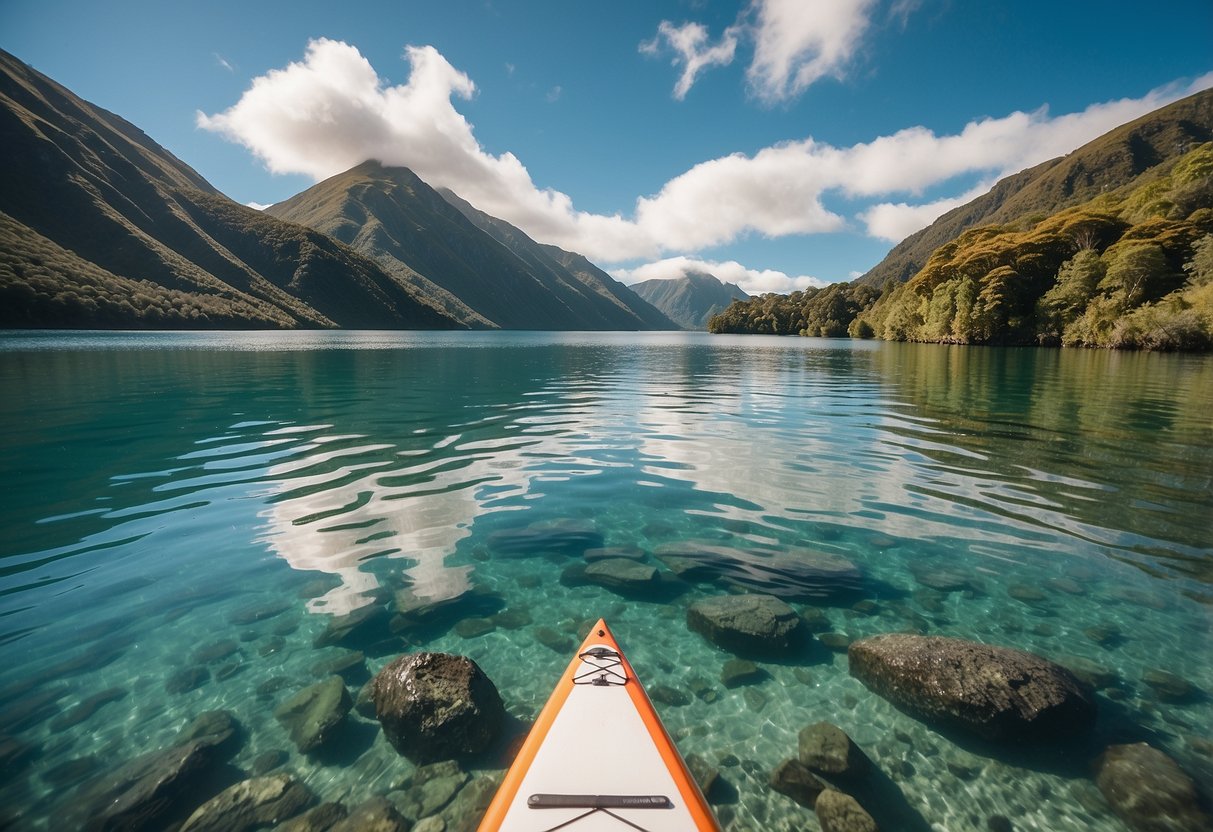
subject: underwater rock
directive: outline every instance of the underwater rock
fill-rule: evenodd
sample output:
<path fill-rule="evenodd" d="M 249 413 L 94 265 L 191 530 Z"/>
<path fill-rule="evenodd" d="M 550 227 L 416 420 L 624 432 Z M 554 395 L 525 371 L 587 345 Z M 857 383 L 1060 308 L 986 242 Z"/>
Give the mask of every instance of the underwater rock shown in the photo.
<path fill-rule="evenodd" d="M 372 644 L 388 634 L 388 615 L 386 609 L 377 605 L 368 605 L 345 615 L 331 617 L 325 630 L 314 639 L 313 646 L 319 648 L 329 646 L 356 647 L 360 645 Z"/>
<path fill-rule="evenodd" d="M 452 832 L 475 829 L 486 811 L 495 794 L 502 775 L 494 776 L 481 776 L 474 779 L 461 790 L 451 804 L 444 809 L 441 816 L 445 823 L 445 827 Z"/>
<path fill-rule="evenodd" d="M 560 578 L 561 584 L 570 587 L 593 585 L 605 588 L 625 598 L 641 600 L 657 600 L 675 595 L 687 588 L 683 582 L 660 571 L 654 566 L 627 559 L 617 558 L 607 558 L 587 563 L 576 563 L 566 568 Z"/>
<path fill-rule="evenodd" d="M 735 653 L 763 655 L 780 654 L 799 644 L 805 636 L 802 620 L 790 606 L 772 595 L 751 595 L 719 596 L 695 602 L 687 610 L 688 627 L 716 645 Z"/>
<path fill-rule="evenodd" d="M 233 612 L 228 617 L 228 622 L 238 626 L 245 626 L 275 617 L 292 608 L 293 604 L 285 601 L 275 600 L 247 606 Z M 326 581 L 325 586 L 330 586 Z"/>
<path fill-rule="evenodd" d="M 817 641 L 830 650 L 837 652 L 846 652 L 854 641 L 854 639 L 844 633 L 831 632 L 817 634 Z"/>
<path fill-rule="evenodd" d="M 1192 701 L 1198 698 L 1202 692 L 1197 686 L 1182 677 L 1169 672 L 1157 669 L 1148 669 L 1143 673 L 1142 681 L 1153 690 L 1160 700 L 1172 703 L 1182 703 Z"/>
<path fill-rule="evenodd" d="M 804 601 L 829 600 L 854 595 L 863 590 L 863 574 L 854 563 L 836 554 L 808 549 L 792 549 L 775 553 L 760 550 L 750 551 L 724 546 L 711 542 L 690 541 L 678 544 L 668 544 L 658 547 L 655 554 L 675 575 L 687 581 L 719 581 L 728 586 L 789 600 Z"/>
<path fill-rule="evenodd" d="M 592 562 L 585 569 L 586 580 L 609 589 L 636 590 L 645 590 L 659 580 L 659 572 L 655 567 L 624 558 L 607 558 Z"/>
<path fill-rule="evenodd" d="M 395 806 L 406 819 L 416 821 L 438 813 L 452 801 L 470 778 L 453 759 L 419 767 L 410 777 L 397 785 L 392 797 Z"/>
<path fill-rule="evenodd" d="M 848 652 L 850 674 L 912 716 L 967 731 L 988 740 L 1044 739 L 1089 732 L 1095 722 L 1096 708 L 1093 690 L 1062 666 L 1027 652 L 952 638 L 887 633 L 853 642 Z"/>
<path fill-rule="evenodd" d="M 258 685 L 255 690 L 257 697 L 260 699 L 270 698 L 276 693 L 295 684 L 289 677 L 281 676 L 275 676 L 266 680 Z"/>
<path fill-rule="evenodd" d="M 288 753 L 280 749 L 273 749 L 259 754 L 253 761 L 250 767 L 250 773 L 255 777 L 266 775 L 285 764 L 289 758 Z"/>
<path fill-rule="evenodd" d="M 1125 640 L 1120 628 L 1114 624 L 1101 624 L 1084 629 L 1083 633 L 1094 642 L 1104 648 L 1112 648 L 1117 646 Z"/>
<path fill-rule="evenodd" d="M 536 641 L 542 645 L 562 655 L 568 655 L 576 646 L 571 638 L 547 626 L 541 626 L 533 629 L 533 635 Z"/>
<path fill-rule="evenodd" d="M 1079 596 L 1086 595 L 1088 590 L 1078 581 L 1073 578 L 1065 577 L 1055 577 L 1046 580 L 1045 583 L 1052 588 L 1070 595 Z"/>
<path fill-rule="evenodd" d="M 1077 656 L 1063 656 L 1055 658 L 1057 662 L 1069 670 L 1083 682 L 1089 685 L 1096 690 L 1103 690 L 1118 684 L 1119 677 L 1116 671 L 1106 668 L 1091 660 Z"/>
<path fill-rule="evenodd" d="M 321 676 L 340 676 L 347 681 L 355 683 L 366 679 L 369 673 L 366 667 L 365 656 L 361 651 L 345 651 L 338 655 L 314 664 L 311 670 L 314 675 Z"/>
<path fill-rule="evenodd" d="M 34 694 L 22 694 L 12 699 L 0 699 L 4 704 L 4 708 L 0 715 L 0 733 L 16 733 L 33 727 L 60 712 L 57 702 L 72 690 L 66 686 L 55 686 Z"/>
<path fill-rule="evenodd" d="M 816 607 L 804 607 L 799 612 L 806 630 L 813 633 L 824 632 L 831 630 L 833 626 L 829 619 L 828 615 L 822 610 Z"/>
<path fill-rule="evenodd" d="M 197 664 L 212 664 L 233 655 L 238 652 L 239 648 L 238 642 L 232 639 L 227 639 L 197 649 L 191 656 L 191 661 Z"/>
<path fill-rule="evenodd" d="M 195 740 L 213 749 L 221 760 L 228 758 L 237 751 L 240 743 L 241 726 L 230 711 L 223 710 L 214 710 L 201 713 L 178 733 L 174 745 L 181 745 Z"/>
<path fill-rule="evenodd" d="M 634 561 L 642 561 L 647 559 L 647 552 L 635 546 L 615 546 L 613 547 L 603 547 L 587 549 L 583 554 L 583 558 L 587 561 L 594 561 L 608 559 L 626 559 Z"/>
<path fill-rule="evenodd" d="M 512 607 L 490 616 L 489 620 L 497 627 L 509 630 L 516 630 L 531 624 L 533 619 L 527 609 Z"/>
<path fill-rule="evenodd" d="M 328 832 L 338 822 L 343 820 L 348 816 L 345 808 L 340 802 L 328 802 L 319 805 L 293 818 L 273 827 L 273 832 Z"/>
<path fill-rule="evenodd" d="M 313 795 L 307 787 L 288 774 L 276 774 L 250 779 L 234 784 L 197 808 L 181 828 L 181 832 L 246 832 L 264 827 L 295 816 L 313 800 Z"/>
<path fill-rule="evenodd" d="M 280 652 L 286 647 L 286 642 L 284 638 L 280 636 L 272 636 L 263 644 L 258 649 L 258 655 L 265 658 Z"/>
<path fill-rule="evenodd" d="M 853 797 L 832 789 L 826 789 L 819 794 L 813 806 L 823 832 L 879 832 L 877 825 L 871 817 Z"/>
<path fill-rule="evenodd" d="M 307 687 L 278 707 L 274 712 L 274 716 L 288 731 L 290 737 L 301 753 L 307 753 L 321 746 L 332 737 L 345 718 L 352 706 L 352 700 L 340 676 L 332 676 L 325 680 Z"/>
<path fill-rule="evenodd" d="M 457 595 L 443 598 L 418 597 L 410 588 L 395 592 L 393 604 L 396 614 L 391 620 L 390 628 L 393 633 L 404 634 L 415 632 L 433 632 L 449 627 L 462 619 L 473 617 L 487 617 L 499 612 L 506 606 L 504 600 L 499 594 L 477 587 L 471 587 Z"/>
<path fill-rule="evenodd" d="M 373 697 L 374 679 L 373 677 L 362 685 L 355 699 L 354 710 L 361 716 L 371 720 L 376 720 L 376 712 Z"/>
<path fill-rule="evenodd" d="M 196 689 L 210 680 L 210 672 L 205 667 L 197 666 L 190 666 L 175 673 L 165 681 L 165 691 L 170 694 L 181 694 Z"/>
<path fill-rule="evenodd" d="M 750 660 L 733 658 L 727 661 L 723 667 L 720 678 L 726 688 L 731 689 L 745 685 L 756 684 L 769 678 L 769 674 Z"/>
<path fill-rule="evenodd" d="M 90 755 L 85 757 L 72 759 L 51 767 L 41 773 L 42 779 L 59 790 L 65 790 L 80 782 L 97 770 L 101 763 L 96 756 Z"/>
<path fill-rule="evenodd" d="M 915 580 L 919 585 L 943 593 L 958 592 L 973 588 L 972 581 L 968 573 L 954 567 L 933 565 L 925 562 L 911 562 L 908 567 Z"/>
<path fill-rule="evenodd" d="M 1096 762 L 1096 785 L 1117 814 L 1136 832 L 1199 832 L 1213 828 L 1213 819 L 1202 810 L 1195 783 L 1171 757 L 1145 743 L 1108 747 Z"/>
<path fill-rule="evenodd" d="M 0 734 L 0 772 L 10 777 L 20 770 L 38 754 L 39 748 L 13 736 Z"/>
<path fill-rule="evenodd" d="M 347 817 L 339 821 L 329 828 L 329 832 L 407 832 L 409 825 L 406 820 L 386 798 L 375 797 L 350 810 Z"/>
<path fill-rule="evenodd" d="M 1044 602 L 1048 599 L 1048 595 L 1036 586 L 1028 584 L 1015 584 L 1008 587 L 1007 593 L 1010 597 L 1028 605 L 1037 605 Z"/>
<path fill-rule="evenodd" d="M 87 698 L 67 712 L 52 720 L 49 727 L 52 732 L 57 733 L 86 721 L 94 715 L 98 709 L 107 704 L 124 698 L 127 694 L 126 689 L 115 687 L 97 693 Z"/>
<path fill-rule="evenodd" d="M 454 630 L 456 634 L 465 639 L 469 639 L 479 637 L 495 631 L 496 625 L 488 618 L 473 617 L 461 620 L 455 625 Z"/>
<path fill-rule="evenodd" d="M 822 721 L 804 728 L 799 734 L 798 759 L 810 770 L 820 775 L 845 779 L 857 779 L 868 773 L 871 766 L 870 761 L 844 731 L 831 723 Z"/>
<path fill-rule="evenodd" d="M 710 800 L 710 796 L 719 784 L 720 780 L 720 771 L 702 756 L 695 753 L 690 753 L 685 756 L 686 767 L 705 798 Z"/>
<path fill-rule="evenodd" d="M 690 704 L 692 700 L 690 696 L 685 692 L 677 688 L 668 685 L 658 684 L 648 689 L 648 693 L 653 701 L 663 704 L 675 707 L 682 707 Z"/>
<path fill-rule="evenodd" d="M 768 703 L 769 697 L 758 688 L 754 687 L 746 687 L 743 692 L 743 697 L 748 707 L 751 711 L 756 713 L 762 711 Z"/>
<path fill-rule="evenodd" d="M 471 755 L 485 750 L 500 732 L 506 714 L 500 695 L 492 682 L 471 658 L 441 653 L 422 652 L 401 656 L 387 665 L 375 677 L 372 693 L 378 719 L 388 740 L 399 753 L 419 764 Z"/>
<path fill-rule="evenodd" d="M 534 523 L 521 528 L 495 531 L 488 536 L 487 544 L 496 556 L 523 558 L 549 555 L 567 557 L 581 556 L 586 550 L 603 547 L 603 536 L 592 523 L 577 518 Z"/>
<path fill-rule="evenodd" d="M 829 787 L 796 758 L 784 760 L 770 773 L 769 784 L 774 790 L 789 797 L 801 805 L 813 808 L 817 797 Z"/>
<path fill-rule="evenodd" d="M 215 760 L 213 748 L 200 741 L 195 741 L 139 756 L 83 786 L 67 805 L 63 814 L 53 819 L 52 828 L 97 830 L 106 832 L 156 830 L 164 828 L 167 819 L 183 811 L 184 806 L 197 791 L 196 786 Z"/>

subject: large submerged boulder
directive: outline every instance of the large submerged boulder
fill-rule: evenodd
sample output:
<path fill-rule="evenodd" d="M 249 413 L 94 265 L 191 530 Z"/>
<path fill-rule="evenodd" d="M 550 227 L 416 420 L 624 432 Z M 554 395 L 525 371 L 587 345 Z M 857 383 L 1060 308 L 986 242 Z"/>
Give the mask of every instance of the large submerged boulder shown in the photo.
<path fill-rule="evenodd" d="M 1096 763 L 1096 783 L 1107 801 L 1128 826 L 1137 832 L 1192 832 L 1213 829 L 1213 819 L 1201 808 L 1195 783 L 1171 757 L 1143 742 L 1129 745 L 1117 745 L 1108 747 Z"/>
<path fill-rule="evenodd" d="M 385 666 L 374 679 L 371 693 L 378 719 L 388 740 L 399 753 L 418 763 L 458 758 L 484 751 L 499 733 L 504 720 L 505 710 L 497 689 L 476 663 L 467 657 L 433 652 L 420 652 L 402 656 Z"/>
<path fill-rule="evenodd" d="M 851 675 L 904 711 L 920 719 L 969 732 L 987 740 L 1028 740 L 1089 732 L 1095 721 L 1096 708 L 1093 690 L 1064 667 L 1028 652 L 952 638 L 888 633 L 854 642 L 847 650 Z"/>
<path fill-rule="evenodd" d="M 744 654 L 767 655 L 777 654 L 799 645 L 806 634 L 801 618 L 788 604 L 770 595 L 751 594 L 714 597 L 695 602 L 687 610 L 687 626 L 711 642 L 732 652 Z"/>

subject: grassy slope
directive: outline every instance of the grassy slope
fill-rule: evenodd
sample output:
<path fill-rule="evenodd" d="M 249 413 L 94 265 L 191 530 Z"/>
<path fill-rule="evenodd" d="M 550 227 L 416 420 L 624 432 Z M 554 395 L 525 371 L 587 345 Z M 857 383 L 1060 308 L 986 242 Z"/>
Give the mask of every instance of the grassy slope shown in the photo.
<path fill-rule="evenodd" d="M 1213 140 L 1213 89 L 1189 97 L 1119 127 L 1063 157 L 1054 159 L 1001 180 L 990 192 L 941 216 L 934 223 L 903 240 L 875 267 L 855 281 L 880 288 L 888 280 L 906 281 L 919 271 L 937 248 L 957 238 L 964 230 L 983 225 L 1004 224 L 1028 215 L 1047 215 L 1081 203 L 1107 191 L 1124 186 L 1150 168 L 1180 155 L 1185 147 Z"/>

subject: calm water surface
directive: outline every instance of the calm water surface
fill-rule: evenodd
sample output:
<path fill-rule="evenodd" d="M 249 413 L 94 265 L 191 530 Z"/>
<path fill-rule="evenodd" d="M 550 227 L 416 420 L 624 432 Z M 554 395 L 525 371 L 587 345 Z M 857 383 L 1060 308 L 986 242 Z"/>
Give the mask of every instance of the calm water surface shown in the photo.
<path fill-rule="evenodd" d="M 1088 762 L 1106 743 L 1145 739 L 1168 752 L 1205 785 L 1213 781 L 1213 707 L 1206 695 L 1169 703 L 1141 679 L 1148 670 L 1168 671 L 1213 692 L 1213 359 L 1201 357 L 671 334 L 8 334 L 0 335 L 0 533 L 0 766 L 0 803 L 20 828 L 48 828 L 58 805 L 107 766 L 171 744 L 181 727 L 204 710 L 230 709 L 246 731 L 233 765 L 245 771 L 272 750 L 322 798 L 353 803 L 387 792 L 413 770 L 366 720 L 353 715 L 340 754 L 299 755 L 271 712 L 348 649 L 313 644 L 334 617 L 370 607 L 448 601 L 448 617 L 423 631 L 382 630 L 360 638 L 366 665 L 347 672 L 351 690 L 398 653 L 421 647 L 471 655 L 491 676 L 519 721 L 537 714 L 586 618 L 607 617 L 646 684 L 682 692 L 657 705 L 681 749 L 722 767 L 719 814 L 727 829 L 818 829 L 813 814 L 767 789 L 767 772 L 795 753 L 800 728 L 827 719 L 846 729 L 896 785 L 899 823 L 909 829 L 985 829 L 989 817 L 1004 814 L 1018 830 L 1120 830 L 1088 778 Z M 728 656 L 685 628 L 688 604 L 730 590 L 723 577 L 652 597 L 622 595 L 571 578 L 586 548 L 635 547 L 665 572 L 659 554 L 681 548 L 744 564 L 815 549 L 851 560 L 865 575 L 859 593 L 806 597 L 792 586 L 769 585 L 832 632 L 853 638 L 908 629 L 1017 647 L 1102 672 L 1101 718 L 1092 744 L 1023 754 L 959 744 L 901 713 L 848 676 L 845 652 L 822 649 L 792 661 L 767 663 L 764 682 L 728 690 L 719 679 Z M 476 761 L 477 773 L 496 774 L 500 758 Z M 178 693 L 183 670 L 203 681 Z"/>

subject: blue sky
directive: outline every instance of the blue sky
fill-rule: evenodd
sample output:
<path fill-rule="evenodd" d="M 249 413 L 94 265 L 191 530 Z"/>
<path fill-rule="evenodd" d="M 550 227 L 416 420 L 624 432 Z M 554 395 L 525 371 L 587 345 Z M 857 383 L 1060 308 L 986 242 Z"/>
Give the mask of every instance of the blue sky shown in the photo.
<path fill-rule="evenodd" d="M 519 225 L 538 239 L 583 252 L 627 281 L 706 268 L 755 292 L 847 279 L 875 265 L 896 240 L 1009 173 L 1071 150 L 1108 129 L 1213 82 L 1213 2 L 1173 0 L 1164 3 L 905 0 L 745 0 L 741 2 L 361 2 L 84 2 L 1 0 L 0 46 L 96 104 L 123 115 L 237 201 L 268 205 L 371 156 L 412 167 L 432 184 L 452 188 L 481 208 Z"/>

